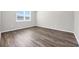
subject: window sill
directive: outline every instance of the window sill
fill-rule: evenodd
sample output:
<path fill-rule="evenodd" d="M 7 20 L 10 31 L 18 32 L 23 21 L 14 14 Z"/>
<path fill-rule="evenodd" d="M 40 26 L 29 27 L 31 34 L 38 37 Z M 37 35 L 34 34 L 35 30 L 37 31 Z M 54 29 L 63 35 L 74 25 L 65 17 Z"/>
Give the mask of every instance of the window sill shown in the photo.
<path fill-rule="evenodd" d="M 16 22 L 28 22 L 32 20 L 30 20 L 16 20 Z"/>

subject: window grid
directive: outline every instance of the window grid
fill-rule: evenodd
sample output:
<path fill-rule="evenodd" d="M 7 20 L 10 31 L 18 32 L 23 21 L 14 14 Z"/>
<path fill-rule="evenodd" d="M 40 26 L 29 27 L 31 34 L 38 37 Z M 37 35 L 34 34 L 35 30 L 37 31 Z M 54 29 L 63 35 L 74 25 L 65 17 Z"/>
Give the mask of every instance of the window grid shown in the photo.
<path fill-rule="evenodd" d="M 28 15 L 27 17 L 26 13 L 26 11 L 24 11 L 23 12 L 23 20 L 21 19 L 20 21 L 18 17 L 19 16 L 20 18 L 20 16 L 19 14 L 18 16 L 16 12 L 16 20 L 18 22 L 27 21 L 31 21 L 31 13 L 32 12 L 28 11 L 27 12 L 29 12 Z M 28 19 L 26 19 L 26 17 L 30 18 Z M 21 10 L 21 12 L 22 12 L 22 11 Z"/>

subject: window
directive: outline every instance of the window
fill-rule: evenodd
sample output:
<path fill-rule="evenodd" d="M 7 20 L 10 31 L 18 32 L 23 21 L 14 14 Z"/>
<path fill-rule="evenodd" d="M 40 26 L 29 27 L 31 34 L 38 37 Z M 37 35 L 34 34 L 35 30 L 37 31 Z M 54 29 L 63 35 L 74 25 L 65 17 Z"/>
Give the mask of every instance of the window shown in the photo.
<path fill-rule="evenodd" d="M 31 21 L 31 11 L 17 11 L 16 14 L 16 21 L 18 22 L 27 21 Z"/>

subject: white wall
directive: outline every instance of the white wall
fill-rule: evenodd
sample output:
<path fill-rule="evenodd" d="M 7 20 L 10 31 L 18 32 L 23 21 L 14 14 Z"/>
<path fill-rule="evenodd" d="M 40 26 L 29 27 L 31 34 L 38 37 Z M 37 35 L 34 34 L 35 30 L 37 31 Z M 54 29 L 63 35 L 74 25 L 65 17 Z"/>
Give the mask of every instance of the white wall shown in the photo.
<path fill-rule="evenodd" d="M 79 11 L 75 11 L 74 13 L 74 17 L 75 27 L 74 25 L 75 35 L 79 44 Z"/>
<path fill-rule="evenodd" d="M 16 11 L 3 11 L 2 14 L 2 25 L 3 29 L 2 27 L 2 32 L 10 31 L 13 30 L 25 28 L 33 26 L 37 25 L 36 24 L 36 12 L 34 11 L 32 11 L 32 16 L 31 14 L 32 19 L 31 17 L 32 21 L 20 22 L 16 22 Z"/>
<path fill-rule="evenodd" d="M 1 10 L 0 12 L 0 32 L 1 30 Z"/>
<path fill-rule="evenodd" d="M 73 12 L 71 11 L 38 11 L 37 14 L 37 25 L 43 27 L 45 27 L 53 29 L 65 31 L 69 32 L 73 32 L 74 30 L 74 25 Z"/>
<path fill-rule="evenodd" d="M 0 40 L 1 38 L 1 10 L 0 12 Z"/>

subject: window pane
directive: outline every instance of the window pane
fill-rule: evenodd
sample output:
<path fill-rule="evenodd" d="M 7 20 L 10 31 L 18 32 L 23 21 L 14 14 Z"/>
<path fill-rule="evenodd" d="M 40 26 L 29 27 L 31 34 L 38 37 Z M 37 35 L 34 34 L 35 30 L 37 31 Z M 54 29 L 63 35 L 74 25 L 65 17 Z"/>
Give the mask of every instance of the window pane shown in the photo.
<path fill-rule="evenodd" d="M 25 20 L 26 20 L 30 21 L 31 19 L 31 11 L 25 11 Z"/>
<path fill-rule="evenodd" d="M 24 11 L 18 11 L 17 14 L 17 16 L 24 16 Z"/>
<path fill-rule="evenodd" d="M 17 20 L 24 20 L 24 16 L 17 16 Z"/>
<path fill-rule="evenodd" d="M 30 20 L 30 17 L 25 17 L 25 20 Z"/>
<path fill-rule="evenodd" d="M 31 16 L 31 12 L 29 11 L 25 11 L 25 16 L 31 17 L 29 16 Z"/>
<path fill-rule="evenodd" d="M 17 11 L 16 16 L 17 16 L 17 20 L 24 20 L 24 11 Z"/>

